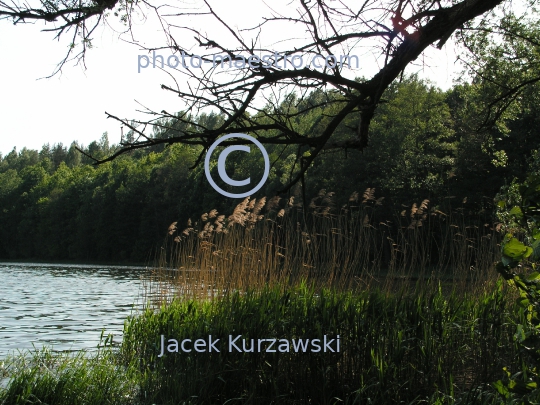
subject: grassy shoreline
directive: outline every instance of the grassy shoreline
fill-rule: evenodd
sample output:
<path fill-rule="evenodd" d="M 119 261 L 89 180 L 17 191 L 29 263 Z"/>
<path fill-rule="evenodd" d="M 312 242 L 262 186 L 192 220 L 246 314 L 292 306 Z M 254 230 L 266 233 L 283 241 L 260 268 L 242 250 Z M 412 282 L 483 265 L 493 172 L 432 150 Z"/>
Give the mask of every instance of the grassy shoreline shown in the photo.
<path fill-rule="evenodd" d="M 356 403 L 391 404 L 398 403 L 503 404 L 490 384 L 503 376 L 503 366 L 518 367 L 517 356 L 513 342 L 514 306 L 499 283 L 495 291 L 472 295 L 445 294 L 439 289 L 425 289 L 410 293 L 391 294 L 380 291 L 343 292 L 336 289 L 317 290 L 306 285 L 271 287 L 240 293 L 236 292 L 210 301 L 192 299 L 176 300 L 158 310 L 150 307 L 143 313 L 126 321 L 123 342 L 118 352 L 106 344 L 99 353 L 84 360 L 80 355 L 52 355 L 47 352 L 35 353 L 32 361 L 11 359 L 12 382 L 0 395 L 0 404 L 46 403 L 51 404 L 85 403 L 200 404 L 249 403 L 256 404 L 285 404 L 308 403 L 321 404 Z M 293 349 L 284 353 L 167 353 L 159 358 L 161 333 L 178 340 L 241 334 L 247 338 L 313 338 L 322 334 L 342 336 L 340 353 L 295 353 Z M 111 393 L 108 398 L 97 394 L 104 391 Z"/>

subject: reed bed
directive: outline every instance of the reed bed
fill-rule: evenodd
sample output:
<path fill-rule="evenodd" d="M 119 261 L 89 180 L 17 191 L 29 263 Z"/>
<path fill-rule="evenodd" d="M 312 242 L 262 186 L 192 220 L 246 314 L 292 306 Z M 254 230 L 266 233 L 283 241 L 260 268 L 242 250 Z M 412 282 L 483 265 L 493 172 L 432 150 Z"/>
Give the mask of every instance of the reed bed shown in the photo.
<path fill-rule="evenodd" d="M 53 374 L 42 367 L 48 355 L 35 357 L 26 367 L 11 367 L 10 384 L 0 391 L 0 404 L 51 403 L 233 404 L 511 404 L 513 400 L 503 401 L 490 384 L 502 377 L 505 365 L 519 370 L 520 358 L 513 338 L 516 322 L 526 325 L 511 296 L 497 276 L 494 266 L 500 255 L 500 236 L 494 223 L 466 215 L 464 202 L 456 208 L 431 207 L 428 200 L 420 201 L 389 217 L 382 200 L 371 187 L 362 194 L 355 193 L 339 208 L 334 193 L 323 190 L 307 204 L 298 204 L 293 198 L 245 199 L 228 215 L 212 210 L 182 227 L 172 222 L 151 273 L 143 284 L 146 305 L 142 312 L 125 321 L 123 343 L 115 353 L 90 362 L 81 357 L 59 358 Z M 248 339 L 312 340 L 340 336 L 341 351 L 265 351 L 238 352 L 226 350 L 229 335 Z M 221 340 L 220 352 L 169 352 L 163 349 L 162 339 L 208 339 L 208 335 Z M 104 376 L 116 373 L 110 381 Z"/>
<path fill-rule="evenodd" d="M 507 303 L 493 267 L 500 251 L 500 237 L 494 225 L 466 218 L 464 206 L 444 211 L 424 200 L 385 220 L 382 198 L 377 198 L 374 189 L 368 189 L 361 195 L 355 192 L 341 208 L 336 207 L 334 193 L 323 190 L 306 205 L 295 203 L 294 199 L 244 199 L 229 216 L 211 210 L 181 229 L 176 222 L 168 228 L 168 236 L 150 278 L 145 282 L 146 312 L 127 321 L 121 353 L 125 359 L 138 359 L 140 371 L 147 376 L 141 387 L 147 401 L 164 404 L 173 403 L 326 404 L 501 403 L 489 384 L 501 376 L 503 366 L 517 363 L 512 324 L 514 306 Z M 282 339 L 316 338 L 323 334 L 342 337 L 341 353 L 166 353 L 158 358 L 161 335 L 180 340 L 218 336 L 223 338 L 233 334 L 248 339 L 271 338 Z"/>
<path fill-rule="evenodd" d="M 446 296 L 442 291 L 388 294 L 373 290 L 356 293 L 326 289 L 318 290 L 305 284 L 285 289 L 276 287 L 233 292 L 213 301 L 199 299 L 175 300 L 157 311 L 148 308 L 144 313 L 127 321 L 121 352 L 125 359 L 138 359 L 140 371 L 147 376 L 140 386 L 148 403 L 165 404 L 381 404 L 460 403 L 464 404 L 501 403 L 489 385 L 501 376 L 503 366 L 517 364 L 517 357 L 512 338 L 514 332 L 509 315 L 511 308 L 500 288 L 491 294 Z M 316 339 L 326 335 L 341 338 L 341 350 L 337 352 L 266 352 L 229 352 L 226 343 L 228 336 L 242 335 L 242 339 L 275 338 L 280 339 Z M 178 340 L 191 339 L 221 338 L 220 353 L 167 353 L 160 357 L 160 335 Z"/>
<path fill-rule="evenodd" d="M 393 291 L 406 284 L 413 288 L 419 285 L 418 281 L 442 281 L 445 288 L 467 291 L 484 288 L 497 278 L 493 265 L 500 253 L 500 235 L 492 224 L 466 218 L 463 207 L 448 209 L 446 213 L 424 200 L 388 219 L 383 218 L 383 198 L 376 198 L 374 189 L 368 188 L 363 194 L 353 193 L 346 204 L 336 209 L 334 193 L 323 190 L 305 206 L 294 202 L 294 197 L 285 200 L 278 198 L 244 199 L 229 216 L 211 210 L 181 229 L 176 222 L 169 227 L 168 235 L 151 276 L 145 285 L 146 295 L 159 305 L 176 297 L 214 298 L 227 292 L 267 285 L 291 286 L 304 281 L 323 287 L 331 287 L 346 290 L 364 289 L 376 286 L 384 291 Z"/>

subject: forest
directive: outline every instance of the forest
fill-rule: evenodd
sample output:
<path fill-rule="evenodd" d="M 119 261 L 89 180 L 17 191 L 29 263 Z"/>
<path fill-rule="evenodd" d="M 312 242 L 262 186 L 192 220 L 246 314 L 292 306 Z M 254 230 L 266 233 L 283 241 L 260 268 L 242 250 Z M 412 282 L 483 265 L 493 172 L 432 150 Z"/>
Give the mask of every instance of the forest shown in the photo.
<path fill-rule="evenodd" d="M 152 258 L 156 248 L 160 248 L 170 222 L 183 224 L 214 208 L 225 213 L 231 210 L 240 200 L 224 199 L 208 184 L 201 164 L 192 168 L 202 147 L 182 144 L 162 145 L 134 151 L 97 167 L 92 160 L 77 151 L 76 146 L 97 158 L 107 156 L 116 148 L 106 133 L 85 147 L 74 142 L 68 147 L 61 144 L 45 144 L 40 151 L 27 149 L 13 150 L 0 159 L 0 259 L 25 259 L 126 262 L 144 262 Z M 530 86 L 505 120 L 496 125 L 478 130 L 478 112 L 488 101 L 479 84 L 459 84 L 444 92 L 414 75 L 390 85 L 373 120 L 370 146 L 364 150 L 332 150 L 320 156 L 306 174 L 304 191 L 299 183 L 283 196 L 295 196 L 297 203 L 306 198 L 306 206 L 322 189 L 335 193 L 335 211 L 353 194 L 374 188 L 377 199 L 384 197 L 380 215 L 388 219 L 413 204 L 428 199 L 433 210 L 451 205 L 464 206 L 470 221 L 497 222 L 494 199 L 514 182 L 518 183 L 540 168 L 539 139 L 536 133 L 539 123 L 538 85 Z M 298 169 L 295 146 L 268 145 L 267 149 L 272 165 L 269 179 L 255 197 L 275 197 Z M 297 116 L 294 125 L 313 128 L 315 132 L 325 125 L 323 101 L 333 95 L 317 90 L 308 99 L 299 101 L 292 92 L 281 108 L 307 109 L 297 103 L 312 103 L 315 107 Z M 242 171 L 262 169 L 263 163 L 252 160 L 258 155 L 242 160 L 243 154 L 232 154 L 227 161 L 227 171 L 241 178 L 247 177 Z M 215 127 L 224 118 L 216 114 L 201 114 L 196 121 Z M 168 136 L 177 129 L 173 124 L 163 120 L 160 130 Z M 338 136 L 345 136 L 351 124 L 346 121 L 338 129 Z M 155 138 L 163 135 L 156 130 Z"/>

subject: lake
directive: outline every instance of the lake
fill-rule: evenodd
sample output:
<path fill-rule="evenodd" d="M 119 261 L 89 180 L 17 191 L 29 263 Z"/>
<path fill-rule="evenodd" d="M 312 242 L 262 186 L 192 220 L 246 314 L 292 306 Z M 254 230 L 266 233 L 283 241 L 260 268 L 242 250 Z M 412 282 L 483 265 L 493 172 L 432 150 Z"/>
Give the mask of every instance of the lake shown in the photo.
<path fill-rule="evenodd" d="M 141 307 L 141 277 L 147 273 L 145 267 L 19 263 L 0 263 L 0 359 L 18 350 L 37 348 L 47 345 L 58 351 L 70 351 L 97 348 L 103 327 L 106 334 L 113 333 L 115 342 L 120 342 L 124 321 L 128 316 Z"/>

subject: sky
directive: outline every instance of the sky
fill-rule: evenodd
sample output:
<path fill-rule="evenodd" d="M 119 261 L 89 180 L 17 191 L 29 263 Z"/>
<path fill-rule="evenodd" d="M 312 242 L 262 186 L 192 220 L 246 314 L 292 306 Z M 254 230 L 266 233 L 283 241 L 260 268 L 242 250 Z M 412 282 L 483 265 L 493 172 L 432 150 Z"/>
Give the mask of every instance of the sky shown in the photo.
<path fill-rule="evenodd" d="M 47 79 L 64 56 L 68 45 L 68 36 L 54 41 L 54 34 L 40 31 L 51 26 L 40 22 L 15 26 L 4 19 L 0 24 L 0 151 L 5 157 L 15 146 L 19 152 L 23 147 L 40 150 L 44 143 L 61 143 L 68 146 L 75 140 L 84 145 L 101 138 L 103 133 L 108 132 L 110 143 L 119 143 L 122 124 L 110 118 L 107 120 L 105 112 L 126 119 L 149 117 L 139 111 L 147 107 L 156 111 L 176 112 L 182 109 L 182 105 L 174 94 L 161 89 L 161 83 L 169 84 L 172 78 L 158 69 L 148 69 L 137 72 L 138 55 L 144 54 L 138 46 L 124 41 L 110 27 L 102 26 L 96 32 L 92 49 L 87 54 L 86 69 L 71 62 L 65 65 L 61 73 Z M 457 70 L 455 47 L 450 42 L 441 50 L 429 49 L 416 66 L 409 67 L 405 73 L 419 72 L 420 77 L 427 78 L 443 89 L 449 88 Z M 267 6 L 260 0 L 232 0 L 217 3 L 217 12 L 236 29 L 246 25 L 246 21 L 253 25 L 256 20 L 269 11 Z M 135 20 L 136 39 L 150 45 L 163 43 L 163 36 L 157 24 L 150 18 L 146 20 Z M 262 32 L 278 44 L 280 35 L 284 38 L 293 35 L 275 27 Z M 203 29 L 211 35 L 220 37 L 231 34 L 219 30 L 214 24 L 206 24 Z M 363 59 L 365 72 L 376 68 L 376 62 Z M 287 4 L 286 0 L 279 0 L 272 4 L 273 9 Z"/>

